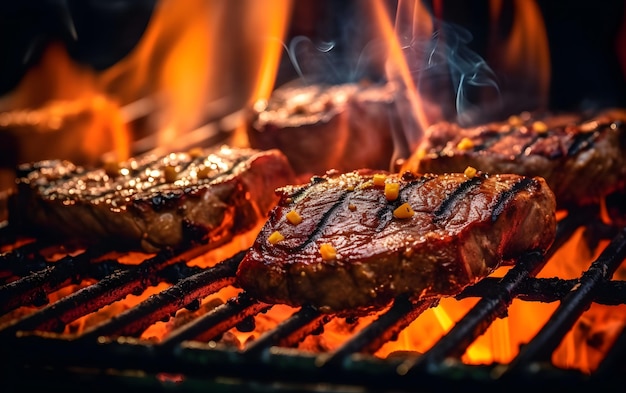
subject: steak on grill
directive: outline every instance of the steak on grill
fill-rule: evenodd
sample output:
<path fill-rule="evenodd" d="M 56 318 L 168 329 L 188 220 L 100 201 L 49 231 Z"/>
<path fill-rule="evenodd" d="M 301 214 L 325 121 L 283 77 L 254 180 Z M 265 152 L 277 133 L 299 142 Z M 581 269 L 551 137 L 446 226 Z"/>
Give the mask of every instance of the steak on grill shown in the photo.
<path fill-rule="evenodd" d="M 277 150 L 265 151 L 225 147 L 208 150 L 197 149 L 160 156 L 144 156 L 90 170 L 67 161 L 49 160 L 25 164 L 18 168 L 17 191 L 11 201 L 10 222 L 25 230 L 35 230 L 40 234 L 77 238 L 87 241 L 114 240 L 120 244 L 136 247 L 140 245 L 145 251 L 154 251 L 167 247 L 175 247 L 192 242 L 215 241 L 248 230 L 265 219 L 268 212 L 277 203 L 276 188 L 294 181 L 293 172 L 285 156 Z"/>
<path fill-rule="evenodd" d="M 306 304 L 315 306 L 326 312 L 359 313 L 383 307 L 397 296 L 407 294 L 415 299 L 455 294 L 488 274 L 501 264 L 508 263 L 523 252 L 532 250 L 545 251 L 554 239 L 556 222 L 554 195 L 542 179 L 509 174 L 490 176 L 483 174 L 416 175 L 412 173 L 386 174 L 384 179 L 370 170 L 361 170 L 339 175 L 330 173 L 322 177 L 315 177 L 309 184 L 280 188 L 281 199 L 238 268 L 237 279 L 242 288 L 263 301 L 298 306 Z M 386 183 L 399 184 L 398 195 L 394 197 L 393 187 Z"/>
<path fill-rule="evenodd" d="M 394 110 L 394 92 L 390 85 L 364 84 L 321 85 L 315 84 L 304 86 L 289 84 L 275 90 L 268 101 L 260 101 L 254 106 L 248 126 L 247 135 L 252 147 L 260 149 L 278 148 L 286 155 L 295 171 L 299 174 L 313 175 L 322 174 L 331 169 L 335 169 L 344 172 L 362 168 L 367 168 L 388 170 L 394 149 L 392 129 L 399 127 Z"/>
<path fill-rule="evenodd" d="M 579 115 L 564 115 L 539 117 L 524 113 L 506 121 L 468 128 L 462 128 L 455 124 L 444 122 L 433 125 L 428 129 L 421 145 L 402 168 L 425 173 L 443 173 L 463 171 L 468 165 L 488 173 L 515 173 L 527 176 L 542 176 L 555 193 L 558 206 L 563 207 L 593 203 L 612 192 L 623 189 L 626 183 L 626 110 L 608 110 L 592 117 Z"/>

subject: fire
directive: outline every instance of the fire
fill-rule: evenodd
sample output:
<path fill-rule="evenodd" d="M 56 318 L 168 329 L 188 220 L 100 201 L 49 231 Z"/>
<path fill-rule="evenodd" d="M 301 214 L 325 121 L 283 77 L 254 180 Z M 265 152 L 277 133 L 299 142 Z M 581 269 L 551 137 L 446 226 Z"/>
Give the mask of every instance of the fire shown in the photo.
<path fill-rule="evenodd" d="M 415 133 L 409 140 L 412 144 L 419 140 L 420 132 L 444 114 L 441 108 L 431 103 L 417 84 L 420 75 L 415 73 L 415 64 L 425 60 L 406 52 L 414 42 L 430 40 L 438 23 L 420 1 L 399 1 L 395 25 L 390 20 L 387 8 L 381 1 L 374 1 L 372 7 L 377 29 L 387 45 L 386 73 L 389 81 L 398 86 L 403 97 L 398 101 L 399 111 L 407 116 L 403 126 Z M 515 17 L 508 34 L 493 34 L 500 38 L 491 42 L 490 60 L 498 71 L 520 81 L 523 86 L 506 86 L 505 100 L 517 97 L 533 97 L 534 102 L 523 101 L 520 108 L 505 102 L 504 111 L 546 109 L 549 92 L 550 60 L 547 36 L 540 10 L 535 2 L 515 1 L 513 5 Z M 557 303 L 526 302 L 515 298 L 508 310 L 508 315 L 496 319 L 482 336 L 469 346 L 462 358 L 465 363 L 472 364 L 509 363 L 518 354 L 520 346 L 531 340 L 548 320 L 557 307 Z M 623 312 L 611 314 L 606 306 L 592 305 L 591 309 L 586 312 L 553 355 L 555 365 L 566 368 L 573 367 L 588 372 L 598 366 L 600 349 L 607 346 L 626 323 Z M 375 355 L 383 358 L 404 352 L 423 353 L 449 331 L 451 327 L 475 305 L 476 299 L 457 300 L 447 297 L 437 307 L 427 310 L 399 334 L 396 340 L 385 344 Z M 582 228 L 551 259 L 538 277 L 578 278 L 597 255 L 587 246 Z M 332 351 L 373 320 L 375 315 L 350 323 L 342 319 L 334 319 L 326 326 L 323 335 L 306 337 L 299 349 L 311 351 Z M 500 0 L 492 0 L 490 12 L 493 32 L 497 31 L 504 5 Z M 442 2 L 434 2 L 435 14 L 441 15 Z M 291 310 L 279 314 L 276 322 L 289 317 Z M 509 268 L 501 268 L 492 275 L 499 277 Z"/>
<path fill-rule="evenodd" d="M 241 2 L 194 0 L 183 2 L 164 0 L 157 3 L 143 35 L 131 52 L 109 68 L 99 71 L 72 59 L 63 44 L 56 42 L 46 48 L 39 62 L 29 70 L 14 90 L 0 99 L 0 127 L 15 133 L 20 140 L 19 162 L 56 158 L 69 159 L 80 164 L 97 164 L 110 158 L 122 160 L 133 154 L 163 146 L 178 146 L 181 136 L 189 133 L 207 122 L 234 113 L 247 105 L 253 97 L 269 96 L 280 56 L 280 48 L 289 18 L 291 0 L 278 0 L 261 3 L 249 0 Z M 150 139 L 149 146 L 134 146 L 133 142 L 144 138 Z M 240 30 L 232 26 L 246 26 Z"/>
<path fill-rule="evenodd" d="M 388 46 L 388 54 L 386 66 L 387 77 L 390 82 L 397 85 L 397 89 L 402 96 L 398 101 L 398 105 L 406 105 L 408 110 L 400 112 L 408 114 L 409 118 L 413 117 L 412 122 L 407 124 L 407 120 L 403 120 L 403 127 L 411 133 L 412 137 L 408 138 L 409 144 L 414 148 L 422 130 L 432 123 L 432 114 L 427 114 L 425 103 L 422 99 L 415 84 L 415 77 L 412 73 L 405 54 L 405 48 L 415 41 L 428 41 L 433 30 L 433 24 L 432 19 L 421 1 L 399 1 L 398 6 L 395 28 L 390 19 L 386 9 L 382 1 L 373 1 L 373 5 L 375 18 L 384 41 Z M 405 37 L 408 42 L 399 42 L 399 36 Z M 418 61 L 425 60 L 418 57 Z"/>
<path fill-rule="evenodd" d="M 12 132 L 18 143 L 16 147 L 20 162 L 57 158 L 71 159 L 77 162 L 95 164 L 100 155 L 112 151 L 119 157 L 128 157 L 129 133 L 115 100 L 108 98 L 98 86 L 97 77 L 93 71 L 70 61 L 66 50 L 59 44 L 54 43 L 43 54 L 40 63 L 26 74 L 14 92 L 0 99 L 0 127 Z"/>
<path fill-rule="evenodd" d="M 545 110 L 548 106 L 551 66 L 549 47 L 545 26 L 541 12 L 536 2 L 532 1 L 514 1 L 512 5 L 514 17 L 509 34 L 499 33 L 503 12 L 505 5 L 501 0 L 490 0 L 490 14 L 493 32 L 489 58 L 490 64 L 506 76 L 512 85 L 504 87 L 505 102 L 504 107 L 512 113 L 523 110 Z"/>
<path fill-rule="evenodd" d="M 197 128 L 207 120 L 222 117 L 270 97 L 276 78 L 284 39 L 293 5 L 290 0 L 255 1 L 245 0 L 240 2 L 191 0 L 186 2 L 164 1 L 159 2 L 142 39 L 131 53 L 109 69 L 99 72 L 71 60 L 66 50 L 58 42 L 46 49 L 39 64 L 28 72 L 15 91 L 0 100 L 0 127 L 15 125 L 28 127 L 22 136 L 46 138 L 52 135 L 58 144 L 34 144 L 19 154 L 21 159 L 66 158 L 94 164 L 107 152 L 122 160 L 132 153 L 132 141 L 153 131 L 157 134 L 155 146 L 172 146 L 180 136 Z M 425 96 L 420 88 L 421 69 L 414 67 L 427 61 L 426 52 L 407 53 L 415 42 L 430 42 L 439 25 L 421 1 L 399 0 L 394 24 L 383 0 L 375 0 L 371 4 L 376 29 L 386 44 L 386 77 L 398 90 L 397 104 L 411 149 L 417 145 L 422 130 L 443 117 L 445 112 L 439 103 Z M 495 67 L 521 81 L 519 94 L 537 98 L 535 107 L 546 108 L 549 86 L 550 64 L 547 37 L 536 2 L 518 0 L 513 3 L 516 16 L 507 37 L 491 43 L 490 59 Z M 486 332 L 467 349 L 461 360 L 469 364 L 508 363 L 518 354 L 520 345 L 531 340 L 556 309 L 557 303 L 526 302 L 515 299 L 508 310 L 508 316 L 496 319 Z M 613 307 L 593 305 L 582 317 L 555 352 L 552 360 L 558 366 L 590 371 L 597 367 L 602 352 L 626 324 L 626 306 Z M 427 310 L 400 333 L 396 340 L 386 343 L 374 354 L 382 358 L 405 352 L 424 353 L 476 304 L 477 300 L 445 298 L 435 307 Z M 582 229 L 546 263 L 538 277 L 578 278 L 602 247 L 589 248 Z M 298 347 L 303 350 L 315 352 L 332 351 L 374 320 L 376 314 L 354 320 L 334 318 L 319 335 L 308 336 Z M 181 310 L 169 322 L 157 322 L 141 334 L 144 339 L 159 340 L 186 321 L 210 310 L 241 292 L 237 287 L 227 287 L 202 301 L 197 311 Z M 159 282 L 139 295 L 133 295 L 69 324 L 65 333 L 78 333 L 131 307 L 170 286 Z M 295 308 L 279 305 L 255 317 L 256 330 L 244 333 L 231 329 L 228 338 L 240 348 L 293 314 Z M 188 262 L 190 266 L 211 266 L 229 255 L 250 245 L 253 237 L 235 240 L 231 248 L 224 248 Z M 501 0 L 491 0 L 493 31 L 505 5 Z M 149 131 L 133 129 L 129 124 L 139 116 L 148 116 Z M 59 291 L 51 297 L 52 301 L 91 283 L 85 282 Z M 440 15 L 443 2 L 435 1 L 435 14 Z M 138 256 L 130 255 L 128 264 L 140 262 Z M 501 268 L 493 276 L 501 276 L 508 268 Z"/>

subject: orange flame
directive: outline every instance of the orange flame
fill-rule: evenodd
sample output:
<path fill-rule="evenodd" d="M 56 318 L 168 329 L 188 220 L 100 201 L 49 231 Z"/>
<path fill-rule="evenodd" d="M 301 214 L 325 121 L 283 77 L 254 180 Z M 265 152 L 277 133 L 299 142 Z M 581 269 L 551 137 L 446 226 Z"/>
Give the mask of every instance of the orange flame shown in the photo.
<path fill-rule="evenodd" d="M 131 133 L 124 121 L 129 117 L 128 105 L 144 98 L 155 129 L 159 131 L 159 144 L 169 145 L 181 134 L 193 129 L 208 117 L 218 117 L 270 96 L 274 84 L 284 36 L 292 5 L 291 0 L 274 0 L 267 2 L 247 0 L 241 2 L 189 0 L 182 7 L 180 2 L 160 1 L 145 33 L 133 52 L 113 67 L 100 73 L 74 63 L 61 45 L 55 43 L 46 50 L 39 65 L 30 70 L 15 91 L 0 101 L 0 123 L 39 125 L 60 133 L 59 120 L 85 110 L 99 113 L 89 124 L 78 148 L 93 158 L 113 148 L 119 158 L 128 156 Z M 403 49 L 414 40 L 428 40 L 435 27 L 432 17 L 420 1 L 400 0 L 394 26 L 382 0 L 371 2 L 377 28 L 387 44 L 388 58 L 386 70 L 389 81 L 396 85 L 408 109 L 401 114 L 410 118 L 423 130 L 440 114 L 440 107 L 433 107 L 420 96 Z M 548 45 L 539 10 L 535 2 L 518 0 L 514 4 L 516 17 L 507 39 L 493 43 L 493 59 L 508 73 L 523 81 L 522 86 L 530 86 L 530 95 L 538 98 L 541 106 L 547 103 L 550 68 Z M 512 361 L 520 346 L 530 340 L 545 323 L 558 305 L 514 300 L 508 311 L 508 317 L 496 320 L 468 349 L 461 360 L 470 364 Z M 626 325 L 626 305 L 615 308 L 593 305 L 554 353 L 553 361 L 558 366 L 592 370 L 600 362 L 597 353 Z M 377 351 L 376 356 L 385 357 L 401 351 L 425 352 L 438 340 L 476 303 L 476 299 L 457 300 L 447 297 L 435 308 L 426 311 L 400 333 L 397 340 L 387 343 Z M 582 229 L 548 263 L 539 277 L 577 278 L 597 254 L 584 243 Z M 328 351 L 336 348 L 376 317 L 371 315 L 351 324 L 337 318 L 326 326 L 323 335 L 307 337 L 299 348 L 314 351 Z M 166 283 L 148 289 L 140 296 L 132 296 L 69 325 L 68 330 L 79 331 L 103 318 L 108 318 L 167 288 Z M 258 330 L 249 334 L 231 331 L 241 345 L 290 316 L 294 309 L 284 306 L 275 306 L 267 313 L 256 316 Z M 170 332 L 177 319 L 168 323 L 158 322 L 144 332 L 143 338 L 160 339 Z M 207 308 L 238 293 L 239 289 L 228 287 L 201 302 Z M 214 252 L 205 260 L 194 260 L 189 263 L 208 266 L 222 259 L 223 252 Z M 494 25 L 504 6 L 503 0 L 491 0 L 491 9 Z M 442 1 L 435 1 L 435 12 L 441 16 Z M 238 251 L 251 243 L 249 239 L 236 247 Z M 60 297 L 76 288 L 67 288 L 59 292 Z M 180 321 L 187 317 L 182 310 L 178 315 Z M 58 157 L 59 148 L 49 147 Z M 590 338 L 603 336 L 600 343 Z M 504 268 L 493 275 L 502 275 Z"/>
<path fill-rule="evenodd" d="M 61 44 L 56 43 L 46 49 L 39 64 L 30 69 L 15 90 L 0 100 L 0 126 L 20 130 L 28 126 L 30 143 L 23 143 L 29 149 L 19 153 L 20 162 L 51 158 L 66 158 L 81 163 L 98 163 L 103 155 L 112 151 L 116 159 L 125 159 L 132 153 L 131 140 L 156 134 L 152 148 L 166 146 L 172 148 L 179 137 L 211 121 L 240 110 L 255 97 L 269 97 L 280 56 L 281 44 L 290 15 L 291 0 L 274 0 L 270 2 L 244 1 L 240 2 L 191 0 L 186 2 L 162 1 L 157 3 L 148 25 L 138 44 L 127 56 L 111 67 L 100 72 L 74 62 Z M 36 128 L 35 136 L 41 137 L 49 131 L 60 139 L 72 125 L 75 112 L 86 113 L 92 117 L 75 125 L 79 132 L 54 144 L 32 142 L 31 128 Z M 129 123 L 140 117 L 148 119 L 140 124 L 147 129 L 131 129 Z"/>
<path fill-rule="evenodd" d="M 404 53 L 404 47 L 417 40 L 428 40 L 433 30 L 433 25 L 431 16 L 420 1 L 402 0 L 398 3 L 398 9 L 395 25 L 391 22 L 389 14 L 384 3 L 380 0 L 372 2 L 373 11 L 378 30 L 387 46 L 387 54 L 386 71 L 389 82 L 395 85 L 401 97 L 397 105 L 403 105 L 406 101 L 407 110 L 400 109 L 403 118 L 412 118 L 413 122 L 419 129 L 414 132 L 409 131 L 409 142 L 414 148 L 417 142 L 415 137 L 430 124 L 432 118 L 426 111 L 426 107 L 415 85 L 414 78 Z M 405 129 L 410 130 L 416 127 L 411 125 L 405 119 Z M 401 34 L 407 42 L 399 42 Z"/>
<path fill-rule="evenodd" d="M 491 62 L 513 81 L 511 99 L 521 101 L 523 106 L 530 105 L 532 107 L 520 107 L 510 109 L 515 111 L 523 110 L 547 109 L 549 94 L 551 68 L 549 47 L 546 30 L 541 12 L 535 1 L 516 0 L 512 3 L 514 16 L 510 32 L 503 41 L 497 39 L 501 34 L 493 34 L 494 40 L 490 57 Z M 504 6 L 502 0 L 491 0 L 490 13 L 494 32 L 498 31 L 497 25 L 501 18 L 501 13 Z M 534 102 L 526 102 L 529 97 Z"/>
<path fill-rule="evenodd" d="M 20 162 L 57 158 L 71 159 L 83 163 L 97 163 L 97 156 L 112 150 L 121 159 L 128 157 L 129 139 L 129 132 L 119 110 L 117 102 L 106 95 L 99 86 L 98 77 L 94 71 L 71 61 L 65 48 L 57 43 L 52 43 L 43 54 L 40 63 L 27 72 L 15 90 L 0 100 L 0 127 L 14 134 L 19 143 L 17 147 Z"/>

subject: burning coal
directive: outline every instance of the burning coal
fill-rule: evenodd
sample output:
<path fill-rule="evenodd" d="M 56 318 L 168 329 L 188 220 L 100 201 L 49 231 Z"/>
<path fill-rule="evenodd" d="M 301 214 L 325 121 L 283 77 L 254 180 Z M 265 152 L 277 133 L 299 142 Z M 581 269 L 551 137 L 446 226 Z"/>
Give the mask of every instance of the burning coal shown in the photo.
<path fill-rule="evenodd" d="M 93 162 L 156 151 L 169 151 L 192 144 L 228 142 L 240 147 L 256 143 L 251 137 L 249 110 L 262 102 L 257 121 L 295 78 L 302 83 L 291 98 L 296 101 L 313 96 L 304 106 L 292 101 L 276 112 L 317 119 L 299 130 L 320 133 L 303 148 L 314 155 L 303 160 L 302 169 L 318 173 L 342 164 L 394 168 L 393 163 L 413 152 L 426 128 L 441 120 L 471 125 L 525 111 L 549 109 L 554 64 L 548 40 L 550 25 L 544 25 L 545 2 L 492 2 L 483 25 L 490 39 L 477 46 L 464 29 L 451 24 L 446 1 L 372 2 L 358 11 L 344 5 L 340 17 L 351 16 L 344 29 L 334 27 L 321 39 L 307 35 L 312 25 L 295 23 L 320 14 L 301 11 L 330 6 L 328 2 L 250 1 L 239 2 L 194 0 L 189 2 L 158 1 L 140 38 L 119 61 L 104 68 L 92 68 L 74 59 L 72 51 L 57 42 L 45 47 L 39 59 L 0 101 L 0 132 L 14 145 L 2 144 L 11 162 L 2 162 L 5 168 L 24 160 L 51 157 Z M 555 366 L 591 373 L 598 369 L 626 323 L 623 298 L 610 292 L 622 288 L 624 274 L 619 217 L 585 210 L 585 215 L 561 213 L 560 222 L 562 240 L 545 262 L 522 257 L 517 268 L 502 268 L 466 293 L 431 304 L 417 306 L 400 301 L 383 311 L 359 319 L 323 317 L 310 308 L 273 307 L 250 298 L 234 285 L 232 255 L 250 246 L 250 236 L 213 252 L 185 258 L 168 255 L 93 255 L 91 250 L 74 250 L 62 244 L 50 256 L 37 238 L 2 244 L 11 262 L 2 273 L 4 296 L 10 297 L 13 307 L 2 316 L 4 337 L 20 329 L 37 338 L 38 330 L 88 338 L 126 336 L 177 349 L 182 341 L 197 341 L 213 348 L 222 345 L 245 354 L 277 346 L 314 354 L 319 364 L 339 364 L 353 353 L 365 352 L 385 361 L 403 356 L 398 372 L 410 374 L 416 364 L 433 361 L 439 365 L 450 355 L 466 364 L 509 364 L 520 356 L 533 358 L 547 341 L 553 346 L 547 355 Z M 542 339 L 553 318 L 568 329 L 553 340 Z M 287 127 L 278 127 L 286 149 L 304 158 L 296 149 Z M 24 272 L 21 257 L 25 252 L 34 273 Z M 597 292 L 581 300 L 579 293 L 590 286 Z M 563 307 L 577 309 L 571 316 L 562 317 Z M 519 348 L 531 342 L 531 356 Z M 81 28 L 72 34 L 81 41 Z M 311 160 L 321 165 L 312 169 Z"/>

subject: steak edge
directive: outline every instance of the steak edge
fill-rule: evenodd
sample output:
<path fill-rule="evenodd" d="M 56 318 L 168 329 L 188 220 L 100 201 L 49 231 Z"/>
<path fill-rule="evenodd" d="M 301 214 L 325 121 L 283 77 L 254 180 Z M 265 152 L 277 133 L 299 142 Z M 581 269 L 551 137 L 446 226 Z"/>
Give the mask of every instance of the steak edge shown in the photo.
<path fill-rule="evenodd" d="M 443 173 L 463 171 L 468 165 L 488 173 L 514 173 L 527 176 L 540 176 L 544 178 L 555 194 L 559 208 L 595 203 L 610 193 L 623 189 L 626 185 L 626 110 L 615 109 L 605 111 L 594 116 L 569 114 L 537 117 L 527 113 L 512 117 L 509 121 L 492 123 L 476 127 L 464 128 L 452 123 L 443 122 L 435 124 L 428 129 L 421 145 L 403 167 L 403 169 L 428 173 Z"/>
<path fill-rule="evenodd" d="M 220 240 L 250 229 L 264 219 L 278 200 L 274 190 L 293 181 L 293 172 L 285 156 L 277 150 L 265 151 L 224 147 L 217 149 L 197 149 L 160 156 L 145 156 L 91 170 L 60 160 L 50 160 L 24 164 L 18 168 L 17 191 L 12 199 L 10 222 L 23 230 L 56 237 L 75 238 L 89 242 L 113 241 L 125 246 L 140 247 L 145 251 L 152 252 L 168 247 L 175 248 L 191 242 L 203 243 Z"/>
<path fill-rule="evenodd" d="M 490 176 L 482 174 L 471 177 L 460 174 L 434 175 L 386 174 L 385 183 L 399 183 L 398 199 L 389 201 L 383 186 L 374 184 L 375 174 L 369 169 L 338 175 L 329 174 L 313 178 L 309 184 L 280 188 L 280 203 L 271 213 L 255 242 L 239 266 L 237 278 L 241 288 L 263 301 L 297 306 L 312 305 L 325 312 L 360 313 L 383 307 L 396 297 L 405 294 L 417 299 L 455 294 L 526 251 L 545 251 L 553 242 L 556 225 L 554 196 L 542 178 L 530 178 L 511 174 Z M 393 211 L 407 202 L 416 214 L 406 218 L 397 218 Z M 323 259 L 322 244 L 331 244 L 337 256 Z M 294 225 L 286 217 L 293 210 L 303 221 Z M 284 239 L 275 243 L 275 232 L 280 233 Z"/>
<path fill-rule="evenodd" d="M 278 148 L 286 155 L 295 171 L 308 176 L 322 174 L 329 170 L 344 172 L 362 168 L 388 170 L 394 150 L 393 129 L 399 127 L 397 116 L 393 109 L 395 93 L 390 84 L 349 83 L 340 85 L 323 85 L 315 84 L 303 86 L 295 84 L 284 85 L 274 91 L 268 101 L 260 100 L 251 112 L 246 133 L 252 147 L 261 149 Z"/>

